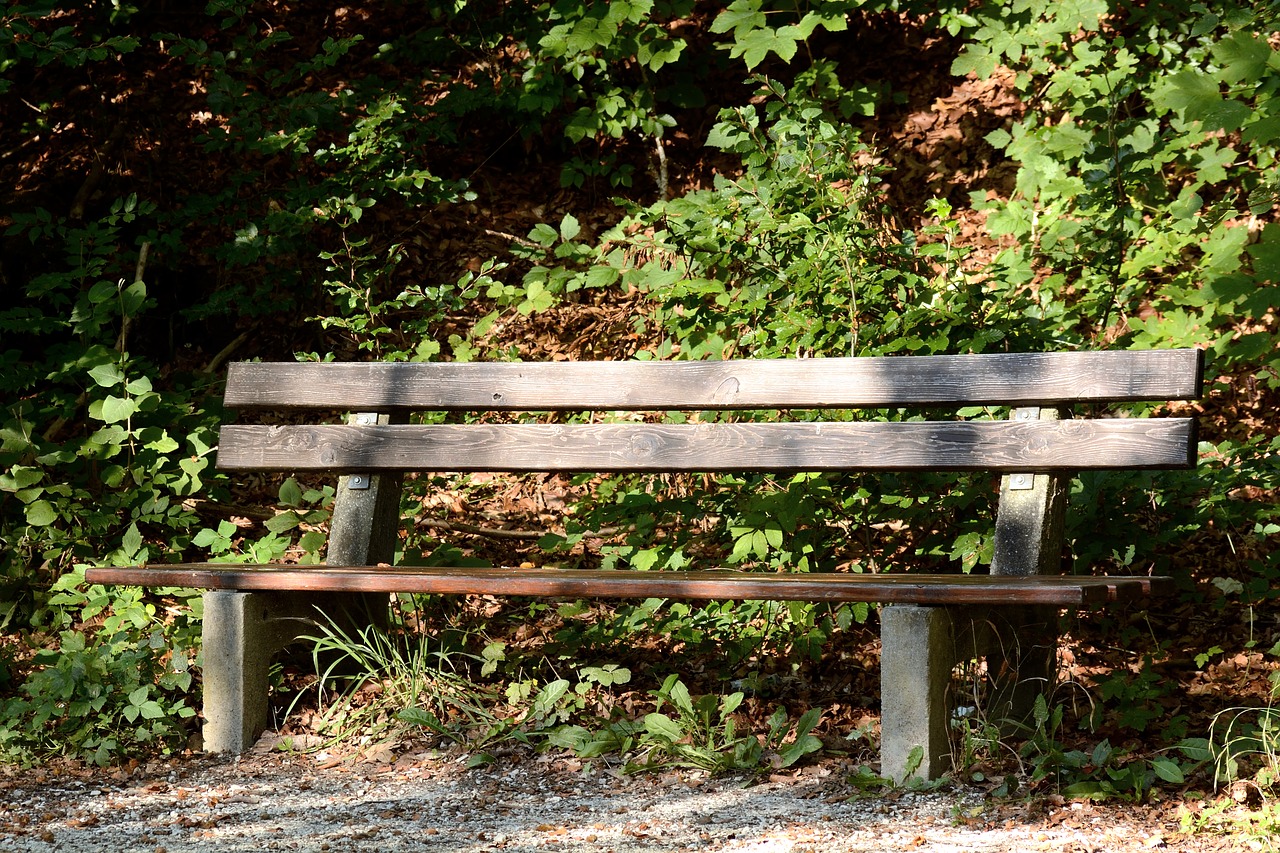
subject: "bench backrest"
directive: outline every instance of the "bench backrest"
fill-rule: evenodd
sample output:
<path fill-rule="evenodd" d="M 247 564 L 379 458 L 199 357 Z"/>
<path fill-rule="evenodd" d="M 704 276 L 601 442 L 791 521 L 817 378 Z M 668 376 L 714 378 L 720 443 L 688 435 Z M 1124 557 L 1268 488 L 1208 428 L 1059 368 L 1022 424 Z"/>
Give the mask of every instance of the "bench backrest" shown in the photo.
<path fill-rule="evenodd" d="M 402 421 L 410 411 L 728 410 L 1012 406 L 1023 416 L 1010 419 L 873 422 L 761 422 L 419 425 L 380 423 L 280 426 L 233 424 L 222 427 L 217 466 L 232 470 L 426 471 L 646 471 L 989 470 L 999 472 L 1043 472 L 1117 468 L 1175 468 L 1195 465 L 1196 421 L 1186 418 L 1040 419 L 1038 408 L 1085 404 L 1197 398 L 1202 384 L 1202 356 L 1199 350 L 1160 350 L 697 362 L 397 363 L 240 363 L 230 368 L 225 404 L 237 409 L 324 410 L 387 413 Z"/>

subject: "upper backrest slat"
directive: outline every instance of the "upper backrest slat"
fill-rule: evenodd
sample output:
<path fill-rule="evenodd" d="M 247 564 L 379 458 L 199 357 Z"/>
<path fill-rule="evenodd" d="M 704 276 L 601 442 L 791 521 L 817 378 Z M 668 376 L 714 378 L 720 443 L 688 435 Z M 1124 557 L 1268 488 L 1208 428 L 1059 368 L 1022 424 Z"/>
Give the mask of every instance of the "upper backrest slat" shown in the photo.
<path fill-rule="evenodd" d="M 683 410 L 888 407 L 938 405 L 1010 405 L 1193 399 L 1201 395 L 1202 355 L 1197 349 L 1042 353 L 681 362 L 351 363 L 237 363 L 230 366 L 225 402 L 231 408 L 320 408 L 353 411 L 437 410 Z"/>

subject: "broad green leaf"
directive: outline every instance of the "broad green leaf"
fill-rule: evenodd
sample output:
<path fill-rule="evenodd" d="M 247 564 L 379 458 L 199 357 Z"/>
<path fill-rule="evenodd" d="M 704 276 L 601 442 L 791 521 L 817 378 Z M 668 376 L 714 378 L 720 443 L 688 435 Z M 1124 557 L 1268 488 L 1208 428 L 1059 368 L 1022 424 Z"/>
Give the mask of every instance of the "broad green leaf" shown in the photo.
<path fill-rule="evenodd" d="M 550 247 L 555 244 L 559 236 L 557 231 L 549 225 L 545 223 L 538 223 L 529 233 L 529 239 L 541 246 Z"/>
<path fill-rule="evenodd" d="M 16 465 L 0 476 L 0 491 L 15 492 L 25 489 L 41 481 L 44 475 L 42 469 Z"/>
<path fill-rule="evenodd" d="M 670 688 L 668 695 L 671 701 L 680 711 L 683 715 L 692 715 L 694 711 L 694 705 L 687 686 L 681 680 L 676 680 Z"/>
<path fill-rule="evenodd" d="M 278 514 L 267 520 L 264 525 L 267 529 L 273 533 L 280 534 L 296 528 L 300 522 L 300 518 L 296 512 L 291 510 Z"/>
<path fill-rule="evenodd" d="M 659 561 L 662 554 L 656 549 L 644 549 L 636 552 L 631 556 L 630 561 L 631 566 L 636 569 L 642 571 L 652 570 Z"/>
<path fill-rule="evenodd" d="M 222 538 L 218 532 L 210 528 L 203 528 L 195 534 L 191 542 L 198 547 L 207 548 L 217 542 Z"/>
<path fill-rule="evenodd" d="M 179 461 L 179 467 L 189 476 L 194 479 L 198 477 L 201 472 L 206 469 L 210 461 L 204 457 L 191 458 L 189 457 Z"/>
<path fill-rule="evenodd" d="M 731 52 L 732 57 L 742 56 L 748 69 L 752 69 L 763 61 L 771 51 L 785 61 L 790 61 L 796 54 L 798 47 L 797 43 L 802 37 L 798 27 L 791 25 L 772 30 L 768 29 L 754 30 L 737 38 Z"/>
<path fill-rule="evenodd" d="M 1073 32 L 1079 29 L 1092 30 L 1096 29 L 1102 17 L 1110 12 L 1109 5 L 1105 0 L 1064 0 L 1056 5 L 1054 16 L 1060 27 L 1066 32 Z"/>
<path fill-rule="evenodd" d="M 549 715 L 563 696 L 567 693 L 571 686 L 568 680 L 558 679 L 547 684 L 540 692 L 531 705 L 530 714 L 535 720 L 541 719 Z"/>
<path fill-rule="evenodd" d="M 985 141 L 989 144 L 998 149 L 1003 149 L 1012 141 L 1012 137 L 1007 130 L 1002 128 L 991 132 L 984 137 Z"/>
<path fill-rule="evenodd" d="M 645 731 L 650 735 L 675 743 L 683 738 L 684 732 L 678 724 L 665 714 L 655 712 L 646 715 L 644 719 Z"/>
<path fill-rule="evenodd" d="M 1189 120 L 1202 122 L 1206 130 L 1239 130 L 1253 115 L 1253 110 L 1242 102 L 1225 99 L 1221 94 L 1218 81 L 1202 71 L 1187 69 L 1171 76 L 1157 86 L 1152 96 L 1152 101 L 1157 107 L 1178 112 Z"/>
<path fill-rule="evenodd" d="M 167 454 L 178 449 L 180 445 L 166 431 L 153 429 L 144 431 L 142 437 L 145 447 L 162 454 Z"/>
<path fill-rule="evenodd" d="M 57 514 L 48 500 L 37 500 L 26 507 L 25 514 L 26 522 L 33 527 L 47 526 L 57 520 Z"/>
<path fill-rule="evenodd" d="M 1213 758 L 1212 744 L 1207 738 L 1186 738 L 1178 743 L 1175 748 L 1184 754 L 1191 761 L 1207 761 Z"/>
<path fill-rule="evenodd" d="M 766 26 L 766 18 L 761 8 L 761 0 L 736 0 L 720 13 L 712 23 L 711 28 L 712 33 L 723 33 L 733 30 L 735 39 L 739 38 L 748 32 Z"/>
<path fill-rule="evenodd" d="M 446 729 L 437 716 L 425 709 L 415 706 L 411 706 L 401 710 L 395 715 L 397 719 L 415 725 L 419 725 L 441 734 L 445 733 Z"/>
<path fill-rule="evenodd" d="M 138 313 L 146 299 L 146 288 L 144 282 L 136 281 L 121 291 L 121 302 L 123 312 L 128 316 L 132 316 Z"/>
<path fill-rule="evenodd" d="M 1212 53 L 1215 60 L 1222 65 L 1220 75 L 1227 83 L 1257 83 L 1267 72 L 1268 63 L 1272 56 L 1272 51 L 1267 41 L 1261 38 L 1257 34 L 1243 30 L 1238 30 L 1213 46 Z"/>
<path fill-rule="evenodd" d="M 128 528 L 122 538 L 122 550 L 131 557 L 137 554 L 142 547 L 143 543 L 143 538 L 138 528 L 136 522 Z"/>
<path fill-rule="evenodd" d="M 566 214 L 561 222 L 559 231 L 561 239 L 567 242 L 573 240 L 580 234 L 581 230 L 580 223 L 575 217 L 570 214 Z"/>
<path fill-rule="evenodd" d="M 1243 140 L 1250 143 L 1266 145 L 1274 145 L 1280 142 L 1280 115 L 1264 115 L 1247 126 L 1242 133 Z M 1269 106 L 1270 102 L 1263 106 Z"/>
<path fill-rule="evenodd" d="M 93 304 L 100 304 L 113 299 L 120 290 L 114 282 L 104 280 L 96 283 L 90 289 L 88 295 L 89 301 Z"/>
<path fill-rule="evenodd" d="M 296 479 L 289 477 L 281 486 L 278 494 L 279 502 L 282 506 L 293 507 L 301 506 L 303 500 L 302 491 Z"/>
<path fill-rule="evenodd" d="M 822 740 L 811 734 L 805 734 L 796 738 L 794 742 L 784 747 L 779 754 L 782 767 L 789 767 L 806 755 L 822 750 L 823 745 Z"/>
<path fill-rule="evenodd" d="M 987 47 L 969 43 L 953 62 L 950 71 L 952 75 L 963 77 L 972 73 L 977 79 L 987 79 L 993 74 L 998 63 L 998 56 Z"/>
<path fill-rule="evenodd" d="M 97 385 L 104 387 L 112 387 L 124 381 L 124 376 L 119 366 L 113 363 L 98 364 L 87 372 Z"/>
<path fill-rule="evenodd" d="M 681 39 L 672 39 L 663 37 L 642 43 L 637 52 L 637 60 L 652 71 L 658 71 L 665 65 L 676 61 L 682 53 L 686 43 Z"/>
<path fill-rule="evenodd" d="M 101 415 L 101 420 L 109 424 L 124 421 L 131 417 L 137 410 L 137 404 L 131 399 L 110 395 L 102 400 Z"/>
<path fill-rule="evenodd" d="M 1152 769 L 1160 779 L 1173 784 L 1180 784 L 1185 781 L 1185 776 L 1181 768 L 1174 761 L 1162 758 L 1151 760 Z"/>

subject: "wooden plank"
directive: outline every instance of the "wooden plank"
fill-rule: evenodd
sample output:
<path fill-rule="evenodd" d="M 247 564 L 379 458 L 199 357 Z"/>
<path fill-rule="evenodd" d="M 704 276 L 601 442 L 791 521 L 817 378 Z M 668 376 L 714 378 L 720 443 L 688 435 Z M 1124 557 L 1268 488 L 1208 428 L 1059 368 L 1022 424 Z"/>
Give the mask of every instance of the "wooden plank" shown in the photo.
<path fill-rule="evenodd" d="M 1051 577 L 998 577 L 986 575 L 838 574 L 766 573 L 719 570 L 639 572 L 540 568 L 420 568 L 245 566 L 222 564 L 88 568 L 85 579 L 91 583 L 253 590 L 333 591 L 382 593 L 477 594 L 550 597 L 667 598 L 698 600 L 778 600 L 928 604 L 1095 606 L 1123 597 L 1142 597 L 1165 578 Z"/>
<path fill-rule="evenodd" d="M 1122 468 L 1189 468 L 1195 463 L 1195 422 L 1190 419 L 1153 419 L 1141 418 L 1022 422 L 999 421 L 820 423 L 598 424 L 582 425 L 494 424 L 374 426 L 328 425 L 293 426 L 229 425 L 222 427 L 217 464 L 231 470 L 420 471 L 683 471 L 958 470 L 1037 471 Z"/>
<path fill-rule="evenodd" d="M 921 405 L 1042 404 L 1198 398 L 1202 379 L 1202 355 L 1198 349 L 1178 350 L 1068 352 L 811 359 L 734 360 L 710 362 L 361 363 L 241 363 L 230 365 L 225 403 L 236 408 L 327 408 L 362 411 L 421 410 L 700 410 L 770 408 L 843 408 Z"/>

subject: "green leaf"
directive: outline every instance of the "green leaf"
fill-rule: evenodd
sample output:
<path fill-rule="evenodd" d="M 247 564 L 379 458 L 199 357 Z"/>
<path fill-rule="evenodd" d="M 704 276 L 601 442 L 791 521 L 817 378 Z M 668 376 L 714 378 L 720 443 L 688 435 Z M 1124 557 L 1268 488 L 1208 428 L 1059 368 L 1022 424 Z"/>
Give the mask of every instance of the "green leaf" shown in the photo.
<path fill-rule="evenodd" d="M 1212 50 L 1213 57 L 1222 67 L 1220 74 L 1223 80 L 1229 83 L 1241 83 L 1252 84 L 1258 82 L 1267 72 L 1268 63 L 1272 55 L 1272 51 L 1267 41 L 1261 38 L 1257 34 L 1243 30 L 1237 30 L 1214 46 Z"/>
<path fill-rule="evenodd" d="M 682 739 L 684 735 L 683 729 L 673 720 L 665 714 L 655 712 L 647 714 L 644 719 L 644 729 L 650 735 L 674 743 Z"/>
<path fill-rule="evenodd" d="M 37 500 L 26 507 L 25 516 L 27 524 L 36 527 L 47 526 L 57 520 L 57 514 L 48 500 Z"/>
<path fill-rule="evenodd" d="M 136 522 L 128 528 L 122 538 L 122 550 L 130 557 L 137 554 L 142 547 L 143 543 L 143 538 L 138 528 Z"/>
<path fill-rule="evenodd" d="M 653 569 L 655 565 L 659 562 L 661 555 L 657 549 L 645 549 L 635 552 L 630 559 L 630 564 L 635 570 L 645 571 Z"/>
<path fill-rule="evenodd" d="M 213 529 L 209 528 L 203 528 L 195 534 L 192 540 L 193 544 L 201 548 L 207 548 L 222 539 L 219 533 Z"/>
<path fill-rule="evenodd" d="M 579 222 L 575 217 L 570 214 L 566 214 L 562 220 L 560 226 L 560 236 L 562 240 L 567 242 L 575 239 L 579 234 L 581 230 Z"/>
<path fill-rule="evenodd" d="M 556 230 L 546 223 L 538 223 L 529 233 L 528 238 L 539 245 L 545 247 L 550 247 L 555 244 L 559 236 Z"/>
<path fill-rule="evenodd" d="M 1178 112 L 1186 119 L 1202 122 L 1206 130 L 1238 131 L 1253 115 L 1253 109 L 1241 102 L 1223 98 L 1218 81 L 1204 72 L 1191 69 L 1186 69 L 1169 77 L 1153 91 L 1152 100 L 1157 107 Z"/>
<path fill-rule="evenodd" d="M 203 457 L 192 458 L 188 457 L 179 460 L 179 466 L 184 472 L 193 479 L 198 479 L 199 474 L 208 466 L 209 462 L 207 458 Z"/>
<path fill-rule="evenodd" d="M 671 701 L 683 715 L 690 716 L 694 714 L 694 704 L 687 686 L 681 681 L 677 679 L 672 684 L 669 690 L 668 695 Z"/>
<path fill-rule="evenodd" d="M 132 399 L 117 397 L 112 394 L 103 399 L 101 408 L 100 419 L 108 424 L 124 421 L 131 417 L 137 410 L 137 405 Z"/>
<path fill-rule="evenodd" d="M 0 491 L 15 492 L 25 489 L 41 481 L 44 475 L 42 469 L 31 467 L 15 465 L 6 474 L 0 474 Z"/>
<path fill-rule="evenodd" d="M 1158 777 L 1167 782 L 1174 784 L 1182 784 L 1185 780 L 1185 776 L 1181 768 L 1173 761 L 1169 759 L 1161 758 L 1150 761 L 1152 768 Z"/>
<path fill-rule="evenodd" d="M 445 734 L 447 730 L 437 716 L 425 709 L 415 706 L 411 706 L 401 710 L 395 715 L 397 719 L 415 725 L 422 726 L 440 734 Z"/>
<path fill-rule="evenodd" d="M 278 514 L 265 521 L 264 526 L 273 533 L 281 534 L 297 527 L 300 522 L 300 518 L 296 512 L 290 510 Z"/>
<path fill-rule="evenodd" d="M 772 52 L 788 63 L 795 55 L 798 48 L 797 42 L 802 39 L 799 29 L 795 25 L 782 27 L 776 30 L 764 29 L 754 30 L 737 38 L 731 52 L 733 58 L 742 57 L 748 69 L 752 69 L 759 64 Z"/>
<path fill-rule="evenodd" d="M 104 387 L 112 387 L 123 382 L 125 377 L 119 366 L 113 363 L 98 364 L 87 372 L 97 385 Z"/>
<path fill-rule="evenodd" d="M 162 454 L 167 454 L 179 448 L 178 442 L 171 437 L 166 431 L 160 430 L 147 430 L 143 432 L 144 447 Z"/>
<path fill-rule="evenodd" d="M 782 767 L 789 767 L 806 755 L 822 750 L 823 745 L 821 740 L 812 734 L 806 734 L 796 738 L 794 742 L 788 745 L 780 751 L 779 756 Z"/>
<path fill-rule="evenodd" d="M 991 132 L 984 137 L 985 141 L 993 147 L 999 149 L 1004 149 L 1012 140 L 1011 134 L 1006 130 L 1001 128 Z"/>
<path fill-rule="evenodd" d="M 142 281 L 137 281 L 121 291 L 121 300 L 123 313 L 128 316 L 133 316 L 139 311 L 146 299 L 146 287 Z"/>
<path fill-rule="evenodd" d="M 998 57 L 988 48 L 975 44 L 968 44 L 953 62 L 950 71 L 952 75 L 962 77 L 972 73 L 977 79 L 987 79 L 993 74 L 998 63 Z"/>
<path fill-rule="evenodd" d="M 733 30 L 735 39 L 739 38 L 752 30 L 766 26 L 766 19 L 761 7 L 761 0 L 736 0 L 720 13 L 712 23 L 711 28 L 712 33 L 723 33 Z"/>
<path fill-rule="evenodd" d="M 1076 782 L 1061 789 L 1062 796 L 1069 799 L 1101 799 L 1106 797 L 1107 793 L 1101 783 L 1092 781 Z"/>
<path fill-rule="evenodd" d="M 302 491 L 296 479 L 289 477 L 281 486 L 278 494 L 279 502 L 282 506 L 295 507 L 300 506 L 303 500 Z"/>

